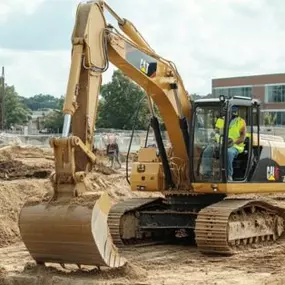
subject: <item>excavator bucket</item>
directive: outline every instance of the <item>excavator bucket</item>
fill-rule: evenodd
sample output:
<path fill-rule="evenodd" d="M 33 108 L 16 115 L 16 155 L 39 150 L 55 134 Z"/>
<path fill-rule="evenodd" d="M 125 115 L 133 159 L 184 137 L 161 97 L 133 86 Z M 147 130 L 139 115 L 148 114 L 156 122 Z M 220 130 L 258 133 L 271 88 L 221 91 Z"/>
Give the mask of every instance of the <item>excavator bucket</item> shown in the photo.
<path fill-rule="evenodd" d="M 113 267 L 119 267 L 124 265 L 126 260 L 120 256 L 117 249 L 113 243 L 107 223 L 107 218 L 111 205 L 107 194 L 104 194 L 99 197 L 78 197 L 71 200 L 64 200 L 58 199 L 54 201 L 42 202 L 27 202 L 22 208 L 19 219 L 19 226 L 23 241 L 31 255 L 39 265 L 46 262 L 64 264 L 91 265 Z"/>

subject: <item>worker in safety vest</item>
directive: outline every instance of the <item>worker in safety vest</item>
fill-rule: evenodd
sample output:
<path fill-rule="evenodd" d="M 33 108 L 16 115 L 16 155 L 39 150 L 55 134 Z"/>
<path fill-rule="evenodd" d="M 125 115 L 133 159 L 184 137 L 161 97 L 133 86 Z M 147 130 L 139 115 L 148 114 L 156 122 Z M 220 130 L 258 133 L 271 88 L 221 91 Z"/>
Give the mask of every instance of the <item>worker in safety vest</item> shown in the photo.
<path fill-rule="evenodd" d="M 224 117 L 222 113 L 218 118 L 215 124 L 215 138 L 217 143 L 219 143 L 220 139 L 220 137 L 223 133 L 224 125 Z"/>
<path fill-rule="evenodd" d="M 232 116 L 229 125 L 229 131 L 228 138 L 229 136 L 228 149 L 228 180 L 232 180 L 233 170 L 233 161 L 238 155 L 238 154 L 243 152 L 245 146 L 244 142 L 246 135 L 246 125 L 245 120 L 241 118 L 238 114 L 238 107 L 233 105 L 232 110 Z"/>
<path fill-rule="evenodd" d="M 234 158 L 236 158 L 238 154 L 244 152 L 244 142 L 246 134 L 246 124 L 244 120 L 238 115 L 238 106 L 233 106 L 231 110 L 232 116 L 229 125 L 229 131 L 228 135 L 229 139 L 228 144 L 228 180 L 231 181 L 233 180 L 232 175 L 233 177 L 233 162 Z M 203 175 L 209 177 L 211 176 L 213 160 L 213 155 L 214 147 L 209 146 L 204 150 L 202 158 Z M 224 127 L 224 118 L 219 118 L 216 122 L 215 126 L 216 130 L 216 135 L 215 134 L 216 141 L 219 141 L 221 133 Z M 218 129 L 219 133 L 217 133 Z"/>
<path fill-rule="evenodd" d="M 107 154 L 111 162 L 111 166 L 113 169 L 114 165 L 114 159 L 118 164 L 120 169 L 121 167 L 121 163 L 119 159 L 119 147 L 117 141 L 117 137 L 113 134 L 109 135 L 108 134 L 107 141 Z"/>

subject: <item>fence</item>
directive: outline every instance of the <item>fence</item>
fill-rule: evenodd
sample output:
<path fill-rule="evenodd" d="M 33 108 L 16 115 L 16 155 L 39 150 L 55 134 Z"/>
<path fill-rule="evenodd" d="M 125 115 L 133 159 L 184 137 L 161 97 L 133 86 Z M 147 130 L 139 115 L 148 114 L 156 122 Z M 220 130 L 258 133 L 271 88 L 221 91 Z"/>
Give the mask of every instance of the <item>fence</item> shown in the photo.
<path fill-rule="evenodd" d="M 58 137 L 62 134 L 49 134 L 27 135 L 19 134 L 3 132 L 4 133 L 0 133 L 0 145 L 14 143 L 18 144 L 31 145 L 39 147 L 49 147 L 49 141 L 51 137 Z M 111 130 L 101 130 L 96 132 L 94 139 L 94 147 L 101 149 L 105 149 L 104 135 L 107 133 L 115 133 L 118 137 L 117 141 L 121 152 L 127 152 L 128 150 L 131 138 L 131 131 Z M 143 146 L 144 146 L 145 142 L 146 135 L 146 131 L 135 131 L 133 136 L 131 148 L 131 152 L 135 152 Z M 154 143 L 154 137 L 151 132 L 148 139 L 148 143 Z M 164 140 L 167 142 L 167 139 Z"/>
<path fill-rule="evenodd" d="M 32 145 L 40 147 L 49 147 L 49 139 L 54 136 L 59 138 L 60 134 L 47 134 L 31 135 L 27 135 L 3 132 L 4 133 L 0 133 L 0 145 L 11 143 L 23 144 L 28 145 Z M 105 145 L 103 137 L 106 133 L 113 133 L 117 134 L 119 147 L 121 152 L 127 152 L 131 138 L 131 131 L 120 130 L 110 129 L 101 129 L 96 131 L 94 138 L 94 146 L 100 149 L 104 149 Z M 131 149 L 132 153 L 136 151 L 140 148 L 145 145 L 146 131 L 138 131 L 140 130 L 134 132 Z M 277 127 L 269 127 L 262 126 L 260 129 L 261 133 L 264 134 L 279 136 L 283 137 L 285 141 L 285 128 Z M 149 144 L 155 143 L 154 134 L 150 132 L 148 140 Z M 163 132 L 162 134 L 165 144 L 168 144 L 168 140 L 167 133 Z"/>

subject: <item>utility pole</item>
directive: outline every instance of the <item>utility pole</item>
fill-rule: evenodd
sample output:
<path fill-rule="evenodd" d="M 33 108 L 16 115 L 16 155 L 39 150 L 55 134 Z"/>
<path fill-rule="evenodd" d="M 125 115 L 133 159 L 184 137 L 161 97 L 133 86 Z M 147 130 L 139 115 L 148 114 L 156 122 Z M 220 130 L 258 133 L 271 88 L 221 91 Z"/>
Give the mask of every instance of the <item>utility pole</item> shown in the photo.
<path fill-rule="evenodd" d="M 1 82 L 0 87 L 1 88 L 0 91 L 0 130 L 4 130 L 4 126 L 5 112 L 5 103 L 4 105 L 5 99 L 5 80 L 4 65 L 2 68 L 2 74 L 0 82 Z"/>

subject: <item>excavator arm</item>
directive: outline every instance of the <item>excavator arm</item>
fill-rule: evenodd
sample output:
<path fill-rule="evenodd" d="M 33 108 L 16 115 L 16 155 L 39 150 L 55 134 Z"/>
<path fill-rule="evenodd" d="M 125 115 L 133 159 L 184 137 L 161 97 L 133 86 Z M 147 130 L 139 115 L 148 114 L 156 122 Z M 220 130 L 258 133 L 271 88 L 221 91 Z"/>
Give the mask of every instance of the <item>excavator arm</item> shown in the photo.
<path fill-rule="evenodd" d="M 191 113 L 191 107 L 182 80 L 175 67 L 171 62 L 164 59 L 154 52 L 136 29 L 128 20 L 122 19 L 105 3 L 101 1 L 78 5 L 77 16 L 72 38 L 73 47 L 71 66 L 64 108 L 65 120 L 63 133 L 65 137 L 69 133 L 70 119 L 72 115 L 72 134 L 80 138 L 90 152 L 92 146 L 94 129 L 97 111 L 98 99 L 102 78 L 102 74 L 108 67 L 109 60 L 145 90 L 149 98 L 151 112 L 153 112 L 152 101 L 157 105 L 167 129 L 170 141 L 173 148 L 174 156 L 178 159 L 177 163 L 188 161 L 187 149 L 181 128 L 186 119 L 190 119 Z M 103 13 L 106 8 L 117 20 L 120 28 L 126 35 L 121 34 L 114 28 L 107 24 Z M 77 153 L 76 163 L 78 170 L 83 171 L 92 155 L 83 156 Z"/>
<path fill-rule="evenodd" d="M 39 263 L 51 262 L 84 264 L 115 267 L 122 266 L 126 260 L 120 256 L 112 241 L 107 223 L 107 218 L 111 205 L 106 193 L 99 197 L 86 187 L 85 178 L 96 158 L 92 150 L 98 102 L 103 73 L 107 70 L 110 61 L 145 90 L 147 95 L 154 128 L 162 162 L 159 162 L 160 176 L 166 177 L 166 183 L 162 188 L 177 188 L 177 181 L 171 179 L 172 171 L 169 166 L 168 159 L 161 138 L 157 119 L 154 110 L 153 103 L 157 106 L 164 121 L 173 150 L 173 162 L 187 171 L 189 158 L 187 153 L 188 145 L 187 122 L 191 115 L 191 105 L 188 99 L 182 80 L 173 63 L 157 55 L 136 29 L 130 21 L 121 18 L 103 1 L 86 2 L 78 6 L 75 25 L 72 36 L 72 58 L 64 106 L 64 122 L 62 138 L 52 138 L 50 143 L 54 150 L 55 162 L 55 173 L 52 178 L 54 193 L 50 199 L 38 202 L 28 201 L 23 207 L 20 214 L 19 225 L 22 238 L 32 257 Z M 122 33 L 107 23 L 104 14 L 107 9 L 117 20 Z"/>

